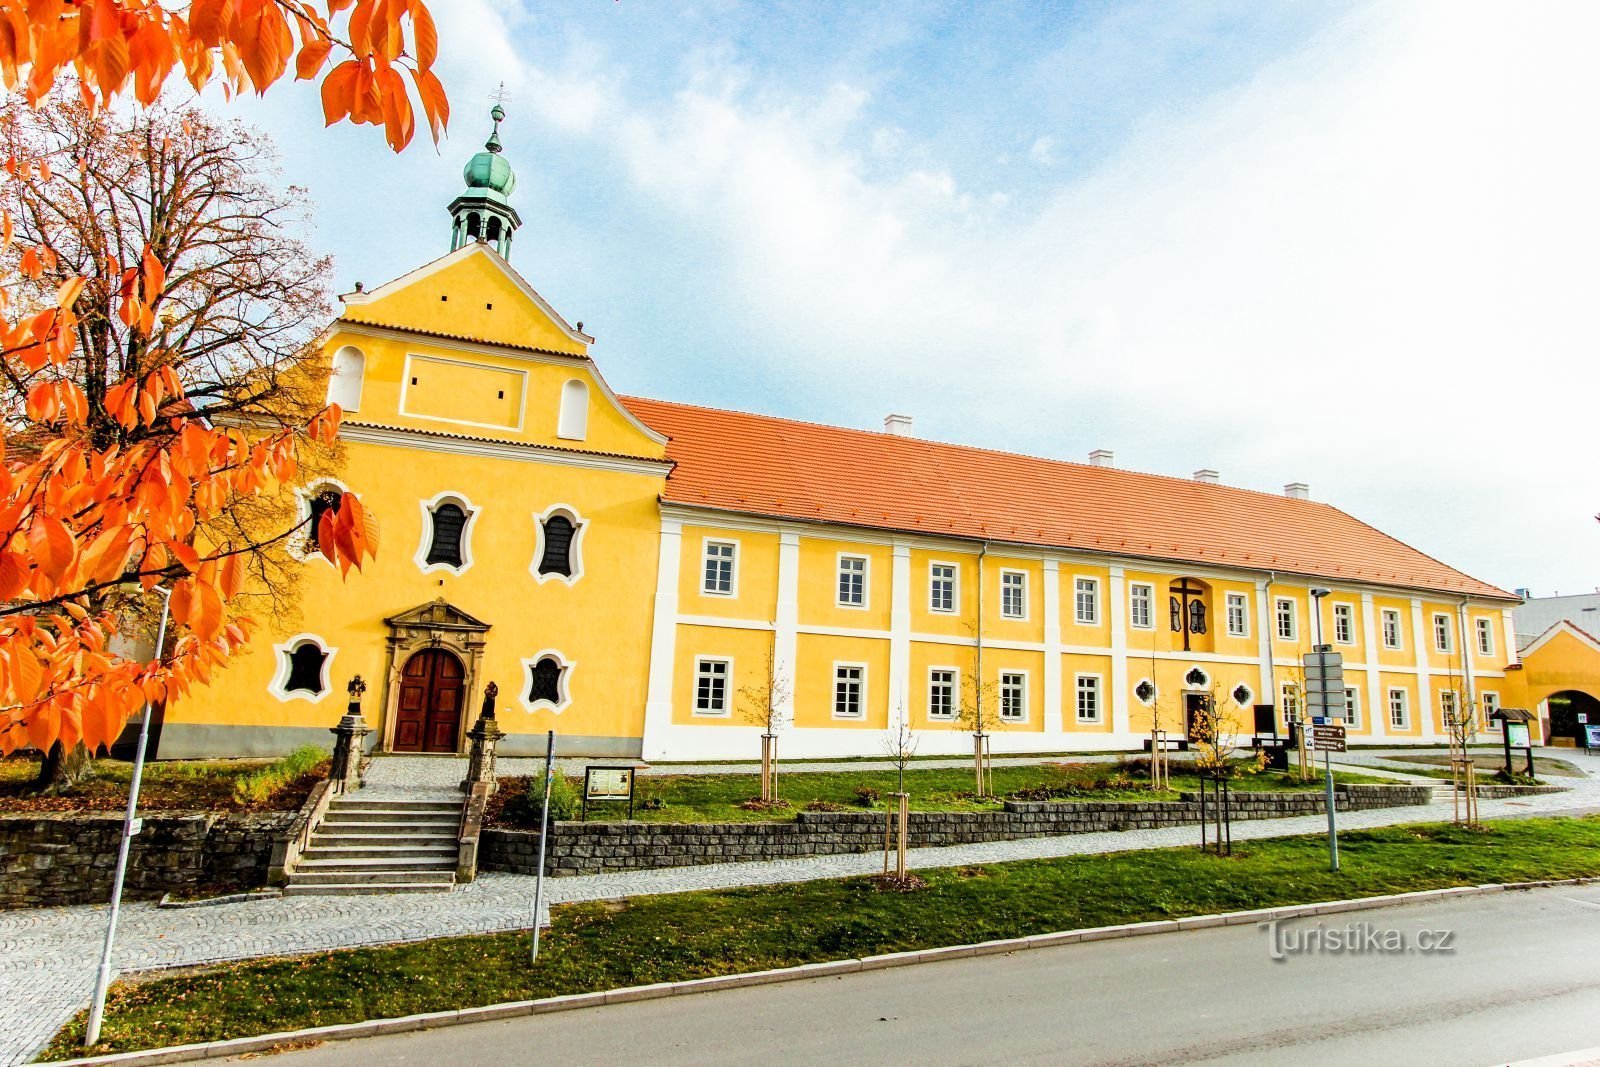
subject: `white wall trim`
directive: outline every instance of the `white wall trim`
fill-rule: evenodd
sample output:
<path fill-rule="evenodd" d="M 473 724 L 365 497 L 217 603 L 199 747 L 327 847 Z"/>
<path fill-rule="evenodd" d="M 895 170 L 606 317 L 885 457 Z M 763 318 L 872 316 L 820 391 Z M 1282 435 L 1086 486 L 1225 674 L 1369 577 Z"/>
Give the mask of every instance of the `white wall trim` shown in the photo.
<path fill-rule="evenodd" d="M 519 701 L 525 709 L 531 712 L 546 710 L 558 715 L 570 707 L 572 700 L 572 679 L 577 663 L 568 660 L 559 650 L 546 648 L 529 657 L 522 658 L 521 690 L 518 695 Z M 554 659 L 561 669 L 558 681 L 558 700 L 554 703 L 542 698 L 536 701 L 530 701 L 529 696 L 532 678 L 531 669 L 539 662 L 547 658 Z"/>
<path fill-rule="evenodd" d="M 1108 569 L 1107 607 L 1110 627 L 1111 677 L 1110 689 L 1101 696 L 1105 707 L 1102 714 L 1109 716 L 1113 733 L 1127 733 L 1131 731 L 1131 691 L 1128 684 L 1130 589 L 1124 591 L 1127 586 L 1124 567 L 1112 564 Z M 1151 585 L 1151 607 L 1149 632 L 1154 633 L 1156 617 L 1154 583 L 1140 583 Z"/>
<path fill-rule="evenodd" d="M 1387 710 L 1380 669 L 1366 671 L 1367 693 L 1367 703 L 1373 711 L 1367 727 L 1370 736 L 1374 739 L 1387 737 Z M 1364 655 L 1367 663 L 1376 664 L 1380 662 L 1379 646 L 1380 640 L 1377 624 L 1374 598 L 1368 593 L 1362 593 L 1361 608 L 1364 633 Z"/>
<path fill-rule="evenodd" d="M 682 545 L 681 523 L 674 519 L 662 518 L 659 537 L 657 585 L 654 599 L 646 706 L 641 741 L 641 753 L 645 759 L 664 759 L 674 750 L 673 697 L 678 611 L 678 594 Z"/>
<path fill-rule="evenodd" d="M 295 487 L 296 525 L 304 523 L 310 518 L 312 496 L 321 488 L 333 487 L 346 494 L 353 492 L 345 483 L 335 477 L 320 477 L 302 486 Z M 331 567 L 332 563 L 318 550 L 309 550 L 304 547 L 307 539 L 316 533 L 308 526 L 285 543 L 285 550 L 290 557 L 300 562 L 319 560 Z"/>
<path fill-rule="evenodd" d="M 542 584 L 548 581 L 559 581 L 569 586 L 574 586 L 584 573 L 584 560 L 582 543 L 588 524 L 573 505 L 562 502 L 550 504 L 543 512 L 533 512 L 535 543 L 533 556 L 529 564 L 529 570 L 536 583 Z M 539 569 L 545 550 L 545 523 L 557 514 L 562 515 L 574 524 L 574 530 L 568 554 L 568 559 L 573 574 L 541 573 Z"/>
<path fill-rule="evenodd" d="M 1044 659 L 1043 684 L 1043 728 L 1046 733 L 1062 733 L 1065 727 L 1064 695 L 1062 689 L 1061 650 L 1061 577 L 1057 560 L 1044 560 L 1042 576 L 1043 591 Z"/>
<path fill-rule="evenodd" d="M 281 702 L 302 701 L 312 704 L 318 704 L 331 693 L 331 666 L 338 649 L 331 646 L 320 636 L 309 632 L 302 632 L 273 645 L 275 668 L 274 675 L 268 685 L 268 691 Z M 320 678 L 321 692 L 315 695 L 309 695 L 300 690 L 290 691 L 285 689 L 291 670 L 288 654 L 306 642 L 314 644 L 323 651 L 324 657 L 321 666 Z"/>
<path fill-rule="evenodd" d="M 649 475 L 663 477 L 672 469 L 672 461 L 607 455 L 526 443 L 453 435 L 440 432 L 383 426 L 345 421 L 340 428 L 339 437 L 342 441 L 477 457 L 539 463 L 620 473 Z"/>
<path fill-rule="evenodd" d="M 911 634 L 912 619 L 911 600 L 911 549 L 909 543 L 898 543 L 893 546 L 890 577 L 889 706 L 892 727 L 896 715 L 909 721 L 910 712 Z M 870 582 L 870 557 L 864 581 Z"/>
<path fill-rule="evenodd" d="M 737 538 L 707 535 L 701 538 L 701 546 L 696 583 L 699 595 L 721 599 L 737 599 L 739 595 L 740 568 L 742 553 L 742 542 Z M 714 591 L 707 588 L 706 578 L 709 559 L 709 548 L 711 544 L 732 545 L 734 550 L 730 561 L 730 588 L 729 592 Z"/>
<path fill-rule="evenodd" d="M 426 574 L 436 571 L 442 571 L 457 576 L 465 574 L 473 566 L 472 537 L 474 528 L 482 509 L 472 504 L 465 494 L 455 490 L 444 490 L 425 500 L 418 500 L 422 518 L 422 527 L 418 547 L 412 558 L 421 573 Z M 433 511 L 446 502 L 457 504 L 467 515 L 462 529 L 460 544 L 462 562 L 460 566 L 439 562 L 430 564 L 425 561 L 433 539 Z"/>
<path fill-rule="evenodd" d="M 1429 651 L 1433 644 L 1433 633 L 1431 625 L 1425 625 L 1421 598 L 1412 597 L 1411 602 L 1412 624 L 1414 637 L 1416 673 L 1418 681 L 1418 705 L 1415 712 L 1419 717 L 1420 736 L 1425 742 L 1434 740 L 1439 736 L 1434 724 L 1433 705 Z"/>

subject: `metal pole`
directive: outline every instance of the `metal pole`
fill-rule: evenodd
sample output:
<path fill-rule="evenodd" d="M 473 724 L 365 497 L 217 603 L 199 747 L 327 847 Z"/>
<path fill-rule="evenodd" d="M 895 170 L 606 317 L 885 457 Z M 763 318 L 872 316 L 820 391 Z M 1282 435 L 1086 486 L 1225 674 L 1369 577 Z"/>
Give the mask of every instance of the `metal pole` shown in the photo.
<path fill-rule="evenodd" d="M 1331 749 L 1324 749 L 1325 763 L 1325 787 L 1330 869 L 1336 873 L 1339 869 L 1338 846 L 1337 842 L 1335 794 L 1331 766 Z M 1315 612 L 1316 647 L 1321 654 L 1326 655 L 1322 639 L 1321 597 L 1313 593 L 1312 602 Z M 1318 665 L 1319 689 L 1325 710 L 1327 697 L 1327 666 L 1325 660 L 1320 660 Z"/>
<path fill-rule="evenodd" d="M 554 755 L 555 733 L 551 729 L 547 734 L 547 754 L 544 790 L 544 801 L 541 814 L 541 826 L 534 906 L 532 952 L 529 964 L 536 963 L 540 942 L 543 889 L 545 874 L 546 847 L 549 825 L 549 806 L 554 770 Z"/>
<path fill-rule="evenodd" d="M 111 960 L 120 911 L 120 902 L 136 819 L 136 811 L 146 754 L 150 720 L 152 716 L 152 704 L 147 699 L 140 728 L 125 817 L 111 895 L 110 912 L 83 1044 L 85 1048 L 95 1046 L 99 1040 L 106 998 L 112 975 Z M 155 649 L 155 660 L 158 664 L 162 659 L 170 605 L 170 590 L 156 585 L 155 590 L 163 594 L 163 603 Z"/>

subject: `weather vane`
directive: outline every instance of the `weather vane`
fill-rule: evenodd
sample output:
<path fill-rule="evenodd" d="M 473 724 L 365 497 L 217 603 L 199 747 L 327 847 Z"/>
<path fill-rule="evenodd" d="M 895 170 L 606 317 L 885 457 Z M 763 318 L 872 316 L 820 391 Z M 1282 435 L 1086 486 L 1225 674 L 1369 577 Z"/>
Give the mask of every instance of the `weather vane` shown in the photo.
<path fill-rule="evenodd" d="M 489 98 L 497 104 L 503 105 L 510 97 L 503 81 L 501 81 L 496 89 L 489 94 Z"/>

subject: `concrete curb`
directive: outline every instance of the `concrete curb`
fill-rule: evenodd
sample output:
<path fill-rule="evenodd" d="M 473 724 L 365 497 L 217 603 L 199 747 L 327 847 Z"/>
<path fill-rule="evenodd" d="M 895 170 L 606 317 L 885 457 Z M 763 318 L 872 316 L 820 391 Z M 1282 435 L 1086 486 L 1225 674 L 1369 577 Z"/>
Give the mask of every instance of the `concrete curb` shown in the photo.
<path fill-rule="evenodd" d="M 669 983 L 662 983 L 353 1023 L 55 1062 L 65 1065 L 116 1065 L 128 1067 L 186 1062 L 273 1051 L 280 1046 L 357 1038 L 482 1022 L 759 985 L 782 983 L 904 966 L 1102 940 L 1360 911 L 1474 895 L 1600 882 L 1600 876 L 1458 887 L 1099 927 L 833 961 Z"/>

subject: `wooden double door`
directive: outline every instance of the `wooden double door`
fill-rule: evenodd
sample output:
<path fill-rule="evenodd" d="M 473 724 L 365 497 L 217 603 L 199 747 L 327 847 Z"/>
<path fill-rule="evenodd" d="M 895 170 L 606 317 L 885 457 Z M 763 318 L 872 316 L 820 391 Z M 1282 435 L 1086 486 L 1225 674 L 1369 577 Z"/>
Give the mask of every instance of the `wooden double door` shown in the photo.
<path fill-rule="evenodd" d="M 465 701 L 463 663 L 452 653 L 442 649 L 424 649 L 411 656 L 402 667 L 392 749 L 397 752 L 456 753 L 463 705 Z"/>

